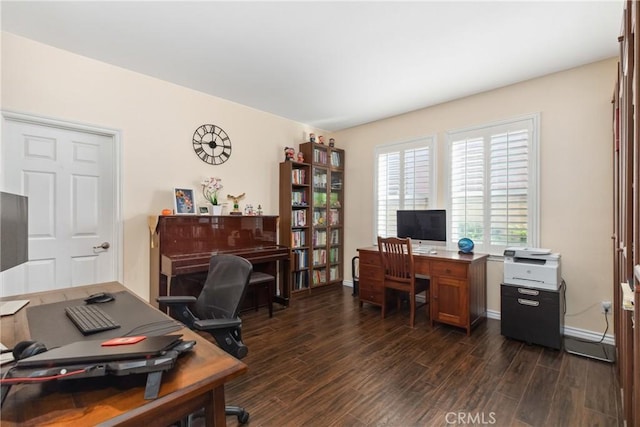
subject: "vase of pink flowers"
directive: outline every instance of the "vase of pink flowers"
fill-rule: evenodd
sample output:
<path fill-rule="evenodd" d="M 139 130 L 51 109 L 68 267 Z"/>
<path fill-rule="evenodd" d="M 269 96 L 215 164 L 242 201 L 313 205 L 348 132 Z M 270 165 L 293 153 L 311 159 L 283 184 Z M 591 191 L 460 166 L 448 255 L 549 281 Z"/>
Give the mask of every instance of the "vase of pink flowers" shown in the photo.
<path fill-rule="evenodd" d="M 222 210 L 222 206 L 218 202 L 218 198 L 219 192 L 223 187 L 222 183 L 220 178 L 214 177 L 209 177 L 201 182 L 202 189 L 202 193 L 204 197 L 213 207 L 212 213 L 215 215 L 220 215 Z"/>

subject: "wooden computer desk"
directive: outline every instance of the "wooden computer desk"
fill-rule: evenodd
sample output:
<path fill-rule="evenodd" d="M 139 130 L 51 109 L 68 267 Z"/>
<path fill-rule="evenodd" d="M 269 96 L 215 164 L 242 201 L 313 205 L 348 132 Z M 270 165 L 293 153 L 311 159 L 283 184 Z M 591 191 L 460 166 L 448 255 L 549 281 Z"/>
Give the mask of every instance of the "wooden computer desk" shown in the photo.
<path fill-rule="evenodd" d="M 486 317 L 486 264 L 489 254 L 457 254 L 459 252 L 440 250 L 435 254 L 414 253 L 415 273 L 430 277 L 430 315 L 431 323 L 438 322 L 452 325 L 464 328 L 469 336 L 472 328 Z M 357 249 L 359 253 L 359 296 L 361 304 L 364 302 L 380 306 L 382 305 L 383 282 L 384 278 L 378 246 Z"/>
<path fill-rule="evenodd" d="M 174 333 L 182 334 L 184 340 L 198 341 L 193 350 L 180 356 L 174 368 L 164 372 L 158 398 L 154 400 L 144 400 L 145 375 L 135 375 L 127 377 L 106 377 L 77 380 L 73 388 L 62 381 L 24 385 L 14 385 L 7 396 L 0 412 L 0 423 L 3 427 L 35 425 L 71 425 L 75 427 L 103 425 L 140 426 L 168 426 L 204 406 L 207 426 L 226 426 L 224 384 L 230 380 L 246 372 L 247 366 L 191 330 L 184 328 Z M 127 290 L 120 283 L 107 283 L 17 296 L 3 299 L 29 299 L 31 306 L 81 298 L 100 291 L 117 292 Z M 1 341 L 9 347 L 20 341 L 30 339 L 29 329 L 25 307 L 13 316 L 5 316 L 0 320 Z M 144 300 L 140 299 L 140 305 L 148 305 Z"/>

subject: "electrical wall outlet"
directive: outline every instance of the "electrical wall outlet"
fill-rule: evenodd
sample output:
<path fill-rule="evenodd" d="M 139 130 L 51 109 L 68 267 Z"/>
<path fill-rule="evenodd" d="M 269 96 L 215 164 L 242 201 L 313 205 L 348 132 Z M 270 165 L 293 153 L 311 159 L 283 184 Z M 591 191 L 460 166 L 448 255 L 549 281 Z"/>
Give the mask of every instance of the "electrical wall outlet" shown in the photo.
<path fill-rule="evenodd" d="M 601 301 L 601 313 L 610 313 L 612 304 L 611 301 L 606 300 L 602 300 L 604 301 Z"/>

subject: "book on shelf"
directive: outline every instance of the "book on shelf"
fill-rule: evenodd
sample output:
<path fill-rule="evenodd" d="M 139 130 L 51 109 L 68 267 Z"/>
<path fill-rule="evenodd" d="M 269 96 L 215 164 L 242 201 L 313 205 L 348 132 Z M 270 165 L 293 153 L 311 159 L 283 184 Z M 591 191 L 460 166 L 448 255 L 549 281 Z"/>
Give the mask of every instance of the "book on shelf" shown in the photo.
<path fill-rule="evenodd" d="M 300 270 L 308 268 L 308 251 L 305 249 L 297 249 L 293 251 L 293 270 Z"/>
<path fill-rule="evenodd" d="M 291 244 L 293 248 L 306 246 L 306 231 L 304 230 L 292 230 L 291 235 Z"/>
<path fill-rule="evenodd" d="M 327 231 L 325 230 L 319 230 L 315 229 L 313 235 L 313 245 L 316 246 L 321 246 L 326 245 L 327 241 Z"/>
<path fill-rule="evenodd" d="M 303 169 L 294 169 L 291 171 L 292 175 L 292 183 L 294 184 L 301 185 L 306 184 L 306 171 Z"/>
<path fill-rule="evenodd" d="M 314 266 L 326 264 L 326 250 L 324 249 L 314 249 L 313 254 L 313 264 Z"/>
<path fill-rule="evenodd" d="M 326 205 L 326 200 L 327 194 L 324 192 L 315 192 L 313 193 L 313 197 L 314 205 L 317 207 Z"/>
<path fill-rule="evenodd" d="M 340 244 L 340 235 L 339 232 L 341 231 L 336 229 L 331 231 L 331 242 L 329 242 L 333 245 L 336 245 Z"/>
<path fill-rule="evenodd" d="M 335 263 L 339 262 L 339 248 L 335 247 L 332 247 L 329 252 L 329 262 L 331 263 Z"/>
<path fill-rule="evenodd" d="M 306 226 L 307 222 L 306 219 L 307 215 L 307 211 L 305 210 L 294 210 L 293 212 L 292 210 L 291 223 L 292 227 L 302 227 Z"/>
<path fill-rule="evenodd" d="M 327 151 L 322 149 L 314 148 L 313 153 L 314 163 L 319 163 L 326 164 L 327 162 Z"/>
<path fill-rule="evenodd" d="M 337 173 L 333 173 L 331 176 L 331 189 L 334 190 L 341 190 L 342 188 L 342 177 L 341 175 Z"/>
<path fill-rule="evenodd" d="M 320 188 L 325 189 L 327 186 L 327 176 L 326 172 L 322 172 L 318 173 L 314 173 L 313 178 L 313 186 L 316 188 Z"/>
<path fill-rule="evenodd" d="M 321 226 L 326 224 L 326 211 L 323 209 L 318 209 L 313 211 L 313 225 L 317 226 Z"/>
<path fill-rule="evenodd" d="M 306 289 L 309 287 L 308 272 L 309 271 L 300 271 L 298 272 L 294 272 L 293 275 L 293 289 L 296 290 Z"/>
<path fill-rule="evenodd" d="M 340 167 L 341 165 L 341 158 L 340 153 L 333 151 L 331 154 L 331 165 L 334 167 Z"/>
<path fill-rule="evenodd" d="M 330 193 L 330 206 L 334 208 L 340 208 L 341 206 L 341 204 L 339 200 L 339 194 L 337 193 L 332 193 L 334 192 Z"/>
<path fill-rule="evenodd" d="M 313 283 L 315 284 L 319 284 L 325 282 L 326 282 L 326 269 L 322 268 L 323 269 L 314 269 L 313 272 Z"/>
<path fill-rule="evenodd" d="M 301 190 L 297 191 L 293 191 L 291 194 L 292 202 L 292 206 L 307 206 L 306 194 L 304 190 Z"/>
<path fill-rule="evenodd" d="M 338 280 L 340 277 L 340 275 L 338 266 L 333 266 L 331 267 L 330 268 L 330 280 Z"/>
<path fill-rule="evenodd" d="M 340 210 L 334 208 L 329 210 L 329 224 L 333 226 L 335 225 L 339 225 L 340 223 Z"/>

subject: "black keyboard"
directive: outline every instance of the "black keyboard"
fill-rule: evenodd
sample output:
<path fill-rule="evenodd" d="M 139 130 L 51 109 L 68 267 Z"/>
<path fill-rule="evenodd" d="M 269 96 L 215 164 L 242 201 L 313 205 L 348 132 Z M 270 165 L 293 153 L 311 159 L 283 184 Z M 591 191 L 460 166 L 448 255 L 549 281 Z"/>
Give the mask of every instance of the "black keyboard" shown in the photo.
<path fill-rule="evenodd" d="M 81 332 L 86 335 L 108 330 L 119 328 L 119 324 L 99 307 L 95 305 L 79 305 L 77 306 L 73 306 L 65 307 L 66 314 Z"/>

